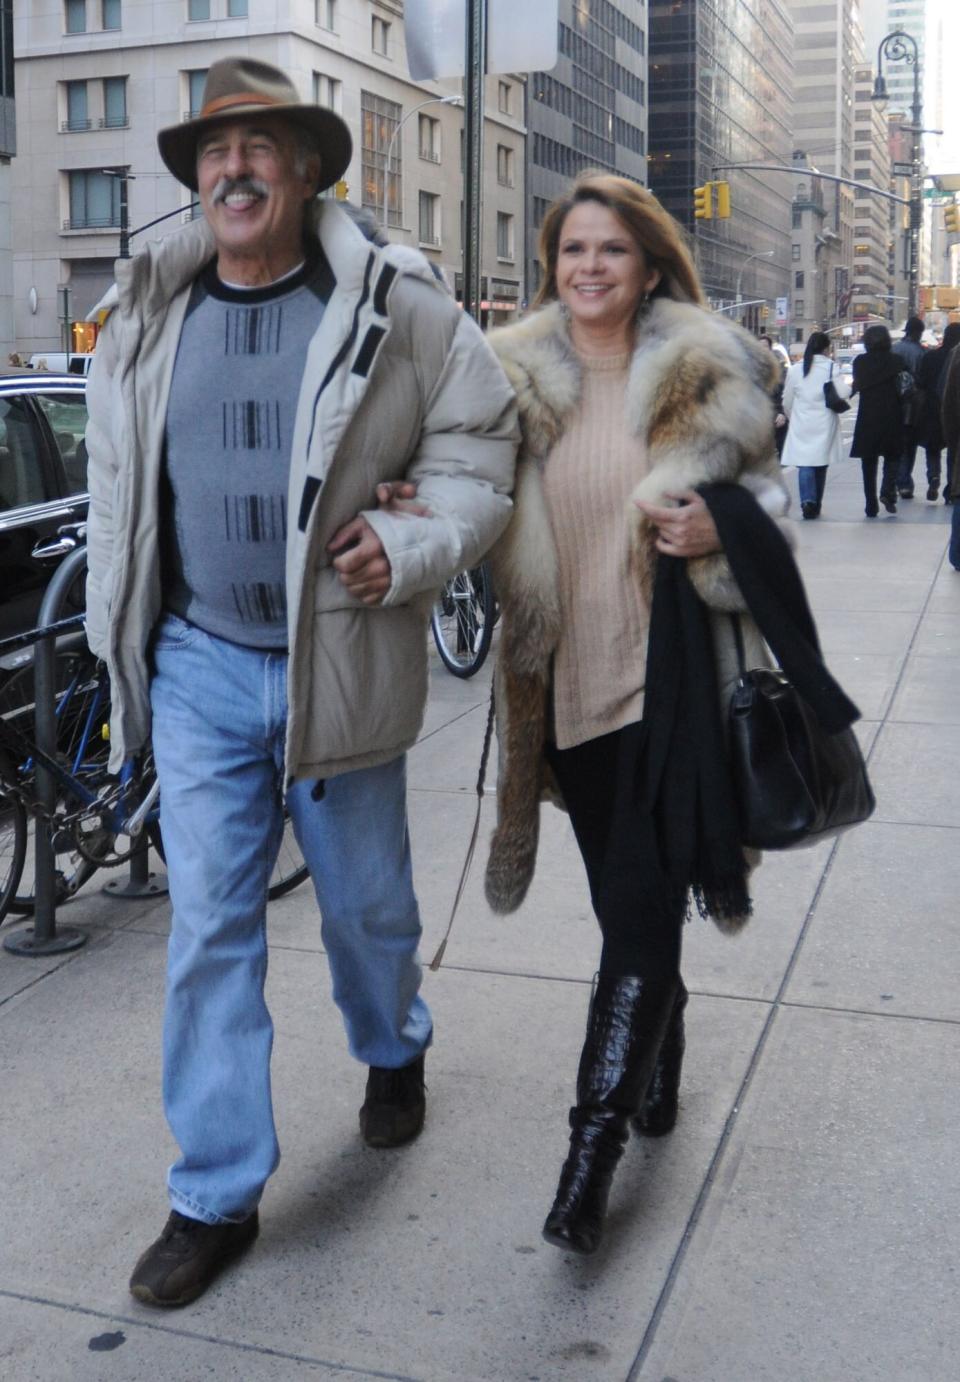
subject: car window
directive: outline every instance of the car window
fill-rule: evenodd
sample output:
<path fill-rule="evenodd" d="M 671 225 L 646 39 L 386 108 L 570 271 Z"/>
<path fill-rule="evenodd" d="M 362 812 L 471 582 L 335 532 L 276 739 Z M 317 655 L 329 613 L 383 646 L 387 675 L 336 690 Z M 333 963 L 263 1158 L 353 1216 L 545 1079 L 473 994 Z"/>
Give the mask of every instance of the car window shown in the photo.
<path fill-rule="evenodd" d="M 64 394 L 35 394 L 36 400 L 47 417 L 62 459 L 67 481 L 67 493 L 72 494 L 85 492 L 87 488 L 87 452 L 84 437 L 87 420 L 87 412 L 84 398 L 74 393 Z"/>
<path fill-rule="evenodd" d="M 21 399 L 0 397 L 0 512 L 30 504 L 43 502 L 46 498 L 39 444 L 38 428 Z"/>

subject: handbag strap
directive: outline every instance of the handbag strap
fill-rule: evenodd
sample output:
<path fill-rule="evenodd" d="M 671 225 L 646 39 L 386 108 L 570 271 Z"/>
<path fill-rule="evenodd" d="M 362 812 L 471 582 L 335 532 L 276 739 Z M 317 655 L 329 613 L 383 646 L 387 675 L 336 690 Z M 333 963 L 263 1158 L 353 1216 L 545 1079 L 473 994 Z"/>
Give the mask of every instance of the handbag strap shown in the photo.
<path fill-rule="evenodd" d="M 740 677 L 744 677 L 746 673 L 745 655 L 742 628 L 739 614 L 730 612 L 729 617 L 731 622 L 736 650 Z"/>

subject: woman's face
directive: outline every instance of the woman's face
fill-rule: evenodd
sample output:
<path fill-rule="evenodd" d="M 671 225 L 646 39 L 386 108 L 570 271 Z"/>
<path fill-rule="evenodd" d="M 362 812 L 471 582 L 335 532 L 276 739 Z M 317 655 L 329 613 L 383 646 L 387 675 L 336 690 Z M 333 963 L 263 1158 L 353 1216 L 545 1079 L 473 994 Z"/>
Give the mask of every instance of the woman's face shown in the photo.
<path fill-rule="evenodd" d="M 586 330 L 608 332 L 629 326 L 643 297 L 655 287 L 660 278 L 659 270 L 649 268 L 644 254 L 625 225 L 611 209 L 595 201 L 585 201 L 575 205 L 563 222 L 559 239 L 556 272 L 558 298 L 569 310 L 572 324 Z"/>

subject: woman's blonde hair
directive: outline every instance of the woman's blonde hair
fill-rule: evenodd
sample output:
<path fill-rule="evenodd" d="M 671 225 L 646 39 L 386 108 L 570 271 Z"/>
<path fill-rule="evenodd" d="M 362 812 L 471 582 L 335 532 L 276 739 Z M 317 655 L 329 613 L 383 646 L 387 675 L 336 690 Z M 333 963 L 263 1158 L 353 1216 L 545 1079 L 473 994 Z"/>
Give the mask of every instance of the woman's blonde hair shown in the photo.
<path fill-rule="evenodd" d="M 637 246 L 643 251 L 649 266 L 660 271 L 661 279 L 650 295 L 705 305 L 705 299 L 683 229 L 648 189 L 622 176 L 588 171 L 578 176 L 567 196 L 553 203 L 545 215 L 539 238 L 539 257 L 543 272 L 541 284 L 533 303 L 534 308 L 557 299 L 556 270 L 562 227 L 569 213 L 579 203 L 594 201 L 609 208 L 627 228 Z"/>

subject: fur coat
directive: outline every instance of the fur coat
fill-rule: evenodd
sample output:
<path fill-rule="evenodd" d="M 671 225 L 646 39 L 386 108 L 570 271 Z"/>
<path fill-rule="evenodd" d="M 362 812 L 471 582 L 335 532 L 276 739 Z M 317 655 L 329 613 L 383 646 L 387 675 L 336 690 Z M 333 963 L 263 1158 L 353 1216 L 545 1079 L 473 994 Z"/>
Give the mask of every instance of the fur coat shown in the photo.
<path fill-rule="evenodd" d="M 486 896 L 494 912 L 515 911 L 526 895 L 535 868 L 541 798 L 559 800 L 543 753 L 548 720 L 552 655 L 561 629 L 556 554 L 540 473 L 581 397 L 581 370 L 558 305 L 554 303 L 489 337 L 517 395 L 522 437 L 511 522 L 490 556 L 502 617 L 495 682 L 500 751 L 497 793 L 498 816 L 486 872 Z M 694 304 L 656 297 L 640 317 L 625 397 L 627 427 L 646 442 L 650 471 L 624 500 L 637 574 L 649 602 L 656 556 L 656 534 L 633 500 L 665 501 L 664 496 L 709 481 L 736 481 L 747 486 L 773 517 L 784 516 L 789 502 L 778 472 L 770 400 L 780 374 L 776 357 L 740 328 Z M 712 611 L 721 692 L 727 699 L 738 669 L 727 613 L 744 605 L 722 552 L 688 562 L 688 573 L 699 595 Z M 768 660 L 758 630 L 744 618 L 747 665 L 761 665 Z"/>

